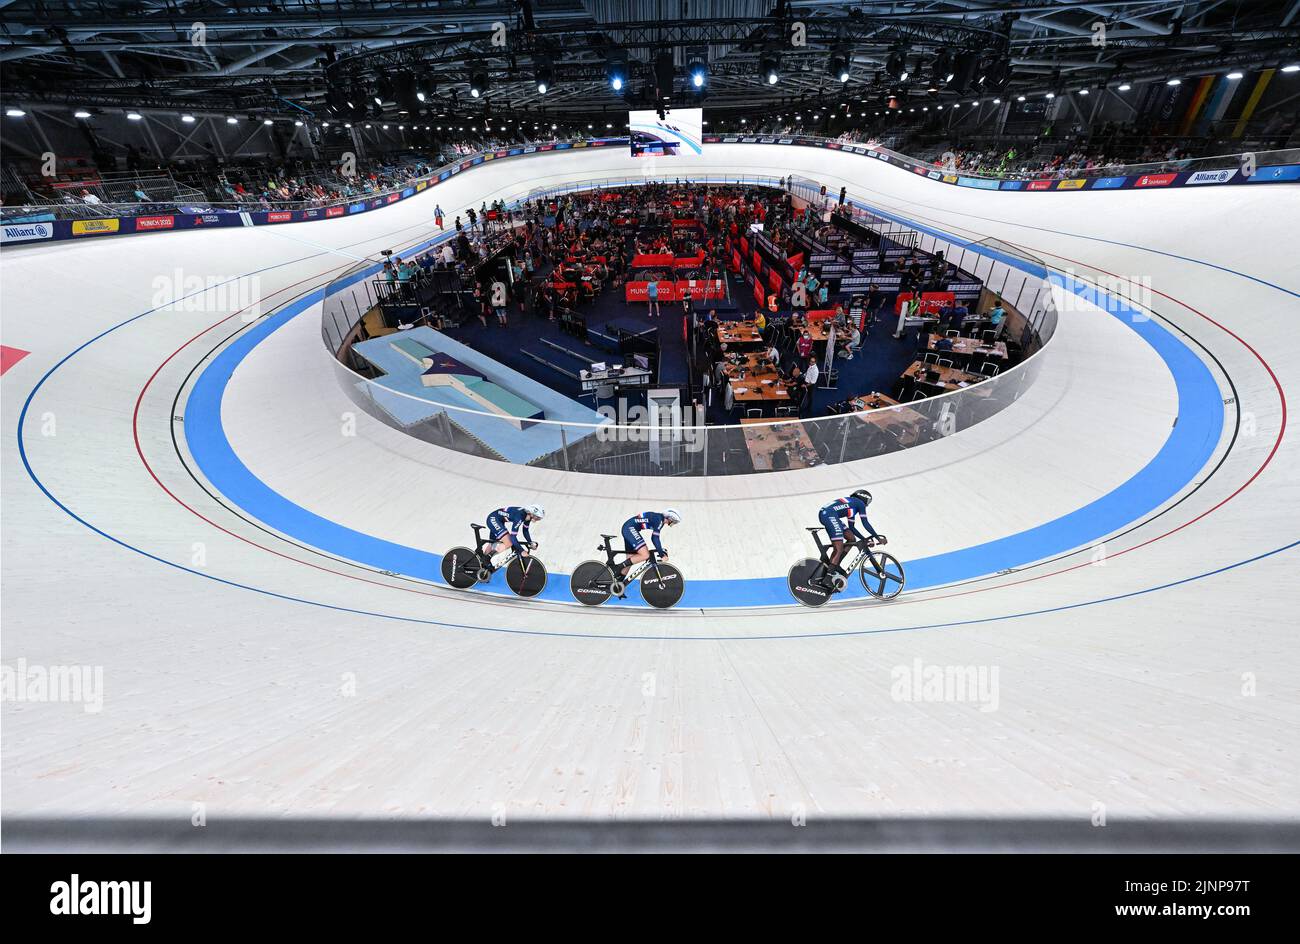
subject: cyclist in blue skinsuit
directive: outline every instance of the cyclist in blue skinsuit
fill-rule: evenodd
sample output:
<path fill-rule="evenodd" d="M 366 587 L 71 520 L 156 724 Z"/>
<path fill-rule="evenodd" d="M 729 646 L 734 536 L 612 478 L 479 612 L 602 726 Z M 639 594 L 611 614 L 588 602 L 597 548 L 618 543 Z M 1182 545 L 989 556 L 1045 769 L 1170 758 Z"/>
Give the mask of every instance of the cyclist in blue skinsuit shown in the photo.
<path fill-rule="evenodd" d="M 848 497 L 839 498 L 819 510 L 819 518 L 833 544 L 830 560 L 836 570 L 847 549 L 847 544 L 859 540 L 866 540 L 866 536 L 857 530 L 858 519 L 878 544 L 886 544 L 886 538 L 875 531 L 866 517 L 866 510 L 873 498 L 867 489 L 859 489 Z"/>
<path fill-rule="evenodd" d="M 654 546 L 663 560 L 667 560 L 660 539 L 660 533 L 663 527 L 678 524 L 681 520 L 681 513 L 675 509 L 670 508 L 661 513 L 648 511 L 627 520 L 622 526 L 621 533 L 630 555 L 620 566 L 618 577 L 620 581 L 624 579 L 632 567 L 650 557 L 650 551 L 642 534 L 643 531 L 650 531 Z"/>
<path fill-rule="evenodd" d="M 488 515 L 487 522 L 489 533 L 489 541 L 480 549 L 489 559 L 516 544 L 522 531 L 523 542 L 517 546 L 520 556 L 528 556 L 528 547 L 532 542 L 528 524 L 544 519 L 545 513 L 543 506 L 534 504 L 527 506 L 509 506 L 497 509 Z"/>

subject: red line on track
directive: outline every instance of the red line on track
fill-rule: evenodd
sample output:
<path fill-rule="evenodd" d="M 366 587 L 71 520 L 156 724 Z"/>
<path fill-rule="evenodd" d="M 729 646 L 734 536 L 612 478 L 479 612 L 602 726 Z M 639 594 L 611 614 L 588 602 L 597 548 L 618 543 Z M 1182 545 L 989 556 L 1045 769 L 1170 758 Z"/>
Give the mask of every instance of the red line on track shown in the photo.
<path fill-rule="evenodd" d="M 168 488 L 159 477 L 143 453 L 139 431 L 139 416 L 143 399 L 155 379 L 171 360 L 191 344 L 251 306 L 247 306 L 219 320 L 192 337 L 174 351 L 156 368 L 140 391 L 133 410 L 132 433 L 137 454 L 150 476 L 165 494 L 184 509 L 216 529 L 245 543 L 279 557 L 331 574 L 391 589 L 396 589 L 428 596 L 436 596 L 432 592 L 410 587 L 405 587 L 363 577 L 359 575 L 338 571 L 279 551 L 256 542 L 221 525 L 188 504 Z M 349 263 L 291 283 L 270 294 L 271 298 L 297 286 L 348 267 Z"/>

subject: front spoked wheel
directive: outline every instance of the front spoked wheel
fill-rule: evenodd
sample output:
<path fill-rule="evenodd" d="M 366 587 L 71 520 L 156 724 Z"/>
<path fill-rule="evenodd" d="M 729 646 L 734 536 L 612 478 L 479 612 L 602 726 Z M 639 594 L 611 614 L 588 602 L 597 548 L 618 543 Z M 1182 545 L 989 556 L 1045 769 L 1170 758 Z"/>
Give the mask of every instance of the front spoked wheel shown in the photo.
<path fill-rule="evenodd" d="M 648 568 L 640 577 L 641 594 L 646 603 L 655 608 L 665 609 L 674 606 L 681 598 L 684 592 L 684 579 L 680 571 L 673 564 L 659 563 Z"/>
<path fill-rule="evenodd" d="M 871 555 L 866 555 L 859 568 L 859 573 L 862 584 L 867 593 L 879 599 L 889 600 L 894 598 L 903 590 L 905 583 L 905 575 L 903 566 L 893 555 L 883 552 L 878 552 Z"/>
<path fill-rule="evenodd" d="M 586 561 L 578 565 L 571 576 L 571 591 L 575 599 L 580 603 L 587 606 L 599 606 L 608 600 L 611 594 L 611 587 L 614 581 L 614 576 L 609 567 L 599 561 Z"/>
<path fill-rule="evenodd" d="M 511 590 L 520 596 L 528 598 L 536 596 L 545 588 L 548 577 L 546 566 L 536 557 L 531 555 L 525 558 L 517 557 L 509 563 L 506 569 L 506 581 Z"/>
<path fill-rule="evenodd" d="M 453 588 L 464 589 L 471 587 L 477 582 L 476 572 L 479 566 L 478 556 L 471 550 L 464 547 L 456 547 L 449 551 L 442 557 L 441 570 L 444 581 Z"/>

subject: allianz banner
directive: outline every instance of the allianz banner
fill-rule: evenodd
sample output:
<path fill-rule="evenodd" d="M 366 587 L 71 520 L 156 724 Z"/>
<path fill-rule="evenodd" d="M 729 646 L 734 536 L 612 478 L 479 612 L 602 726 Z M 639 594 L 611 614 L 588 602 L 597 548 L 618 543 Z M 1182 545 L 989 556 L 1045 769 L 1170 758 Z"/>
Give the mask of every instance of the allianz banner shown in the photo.
<path fill-rule="evenodd" d="M 53 238 L 55 234 L 55 224 L 53 220 L 46 222 L 19 223 L 4 225 L 0 231 L 0 243 L 14 243 L 40 241 Z"/>

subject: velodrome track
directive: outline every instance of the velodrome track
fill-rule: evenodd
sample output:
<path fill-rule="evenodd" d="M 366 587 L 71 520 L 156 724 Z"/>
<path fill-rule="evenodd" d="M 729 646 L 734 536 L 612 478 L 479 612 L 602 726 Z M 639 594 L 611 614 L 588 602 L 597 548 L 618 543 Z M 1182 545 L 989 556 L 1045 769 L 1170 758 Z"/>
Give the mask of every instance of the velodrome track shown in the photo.
<path fill-rule="evenodd" d="M 165 816 L 278 814 L 663 816 L 1010 815 L 1208 816 L 1296 818 L 1296 551 L 1300 506 L 1296 435 L 1287 425 L 1286 398 L 1300 372 L 1287 348 L 1300 312 L 1300 269 L 1288 227 L 1300 208 L 1300 190 L 1281 185 L 1061 194 L 992 193 L 944 186 L 855 155 L 781 146 L 713 145 L 681 175 L 796 174 L 848 191 L 853 200 L 962 239 L 1000 238 L 1063 272 L 1061 326 L 1030 394 L 996 417 L 941 441 L 885 457 L 804 472 L 689 480 L 635 480 L 545 472 L 446 453 L 361 418 L 357 436 L 339 434 L 349 403 L 332 377 L 309 294 L 346 266 L 431 237 L 434 202 L 451 211 L 546 186 L 632 176 L 639 167 L 616 152 L 565 153 L 482 166 L 417 197 L 355 219 L 6 249 L 1 257 L 4 344 L 32 352 L 4 374 L 4 663 L 104 666 L 104 706 L 4 704 L 4 812 L 8 815 L 137 814 Z M 598 536 L 642 508 L 674 503 L 687 519 L 665 539 L 698 605 L 662 613 L 627 606 L 590 611 L 551 598 L 523 604 L 492 594 L 463 595 L 371 560 L 375 546 L 409 548 L 414 564 L 463 540 L 467 522 L 506 500 L 545 503 L 541 553 L 558 575 L 591 555 Z M 894 602 L 799 610 L 775 593 L 825 498 L 864 483 L 875 492 L 872 520 L 911 569 L 912 588 Z M 996 668 L 997 706 L 898 700 L 893 670 L 918 665 Z M 165 306 L 185 276 L 257 277 L 264 314 L 299 299 L 302 313 L 247 323 L 221 303 Z M 1069 284 L 1102 274 L 1151 279 L 1150 319 L 1119 317 L 1070 298 Z"/>

